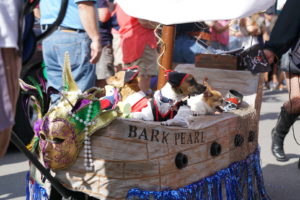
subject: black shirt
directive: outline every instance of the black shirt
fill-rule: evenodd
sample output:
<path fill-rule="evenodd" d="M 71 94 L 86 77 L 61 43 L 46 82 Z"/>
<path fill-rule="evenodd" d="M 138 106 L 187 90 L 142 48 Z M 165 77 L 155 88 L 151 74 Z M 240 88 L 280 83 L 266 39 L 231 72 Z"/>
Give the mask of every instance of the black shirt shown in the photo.
<path fill-rule="evenodd" d="M 265 48 L 270 50 L 275 53 L 278 57 L 280 57 L 289 50 L 289 49 L 294 47 L 300 37 L 300 0 L 287 0 L 281 12 L 273 29 L 271 33 L 270 40 L 265 43 Z"/>

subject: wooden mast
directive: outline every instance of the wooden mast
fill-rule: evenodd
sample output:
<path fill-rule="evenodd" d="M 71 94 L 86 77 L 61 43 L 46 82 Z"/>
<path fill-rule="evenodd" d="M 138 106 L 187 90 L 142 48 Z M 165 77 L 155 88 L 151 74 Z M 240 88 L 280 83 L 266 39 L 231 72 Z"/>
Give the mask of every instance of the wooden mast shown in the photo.
<path fill-rule="evenodd" d="M 163 27 L 162 34 L 162 38 L 164 45 L 161 49 L 160 52 L 161 54 L 163 51 L 163 54 L 159 62 L 161 62 L 160 63 L 162 67 L 159 68 L 158 80 L 157 89 L 159 89 L 163 87 L 166 82 L 165 74 L 165 70 L 172 69 L 172 60 L 174 43 L 176 30 L 175 29 L 175 25 L 164 25 Z"/>

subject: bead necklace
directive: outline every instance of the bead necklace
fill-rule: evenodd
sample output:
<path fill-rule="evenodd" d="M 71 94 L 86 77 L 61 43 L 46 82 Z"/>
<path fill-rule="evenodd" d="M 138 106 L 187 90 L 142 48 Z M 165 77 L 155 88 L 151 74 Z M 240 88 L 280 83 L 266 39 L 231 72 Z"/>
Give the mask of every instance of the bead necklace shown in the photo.
<path fill-rule="evenodd" d="M 90 125 L 94 125 L 96 123 L 91 121 L 91 116 L 93 100 L 92 102 L 89 102 L 88 107 L 86 118 L 85 120 L 80 118 L 80 117 L 70 111 L 69 114 L 70 115 L 76 120 L 84 124 L 84 160 L 84 164 L 86 171 L 92 171 L 94 166 L 92 157 L 91 144 L 90 137 L 88 134 L 88 130 Z"/>

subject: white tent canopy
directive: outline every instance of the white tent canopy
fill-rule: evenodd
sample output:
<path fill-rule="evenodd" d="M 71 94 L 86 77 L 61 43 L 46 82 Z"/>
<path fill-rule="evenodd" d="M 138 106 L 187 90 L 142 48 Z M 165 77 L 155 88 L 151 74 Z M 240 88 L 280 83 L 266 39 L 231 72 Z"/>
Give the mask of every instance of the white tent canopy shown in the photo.
<path fill-rule="evenodd" d="M 145 19 L 161 23 L 166 25 L 175 24 L 194 22 L 215 20 L 228 19 L 234 19 L 243 17 L 248 16 L 254 13 L 258 12 L 263 11 L 275 4 L 275 0 L 117 0 L 117 2 L 126 13 L 131 16 L 138 18 Z"/>

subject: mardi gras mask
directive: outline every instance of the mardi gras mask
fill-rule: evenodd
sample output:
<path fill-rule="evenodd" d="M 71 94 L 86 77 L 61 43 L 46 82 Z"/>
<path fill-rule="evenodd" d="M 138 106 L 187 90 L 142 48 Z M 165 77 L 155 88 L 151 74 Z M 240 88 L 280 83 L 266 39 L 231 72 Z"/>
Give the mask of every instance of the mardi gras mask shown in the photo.
<path fill-rule="evenodd" d="M 73 162 L 76 156 L 78 149 L 79 144 L 76 143 L 76 138 L 75 131 L 73 127 L 67 120 L 63 119 L 56 119 L 49 123 L 49 119 L 44 119 L 41 130 L 39 133 L 40 138 L 39 143 L 40 148 L 42 152 L 45 165 L 54 169 L 62 168 Z"/>
<path fill-rule="evenodd" d="M 46 166 L 54 170 L 67 168 L 75 161 L 82 147 L 84 147 L 85 157 L 85 163 L 84 163 L 86 170 L 93 170 L 93 165 L 92 154 L 90 137 L 94 132 L 107 125 L 117 117 L 117 113 L 114 109 L 114 107 L 103 107 L 102 102 L 106 102 L 107 99 L 100 99 L 96 97 L 99 93 L 99 89 L 93 88 L 83 93 L 81 93 L 72 77 L 70 67 L 69 58 L 66 54 L 65 59 L 63 77 L 65 91 L 62 92 L 61 97 L 57 105 L 51 107 L 49 111 L 43 116 L 39 114 L 42 118 L 38 120 L 35 126 L 35 131 L 36 135 L 33 141 L 33 150 L 35 146 L 39 146 L 38 150 L 43 159 Z"/>

